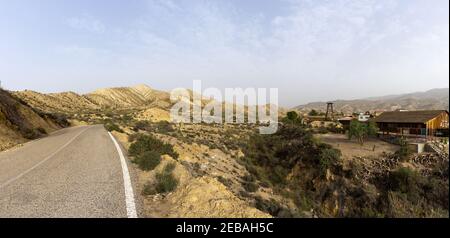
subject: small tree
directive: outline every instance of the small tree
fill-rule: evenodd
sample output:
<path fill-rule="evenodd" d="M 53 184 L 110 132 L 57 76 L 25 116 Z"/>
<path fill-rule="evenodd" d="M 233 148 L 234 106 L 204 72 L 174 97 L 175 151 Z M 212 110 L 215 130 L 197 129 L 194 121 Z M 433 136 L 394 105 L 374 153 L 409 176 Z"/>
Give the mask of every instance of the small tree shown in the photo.
<path fill-rule="evenodd" d="M 377 135 L 377 134 L 379 130 L 379 129 L 375 122 L 371 121 L 370 121 L 366 124 L 367 136 L 373 136 Z"/>
<path fill-rule="evenodd" d="M 292 124 L 293 125 L 299 123 L 297 124 L 301 124 L 302 119 L 301 118 L 298 114 L 298 113 L 294 111 L 289 111 L 291 112 L 288 112 L 286 117 L 284 119 L 285 122 L 288 123 Z"/>
<path fill-rule="evenodd" d="M 373 122 L 366 123 L 362 123 L 357 120 L 352 120 L 354 121 L 351 121 L 349 130 L 348 135 L 350 140 L 354 138 L 356 138 L 361 145 L 364 145 L 365 139 L 368 137 L 376 135 L 378 131 L 378 129 L 375 123 Z"/>
<path fill-rule="evenodd" d="M 309 112 L 309 116 L 319 116 L 319 113 L 314 109 L 313 109 Z"/>
<path fill-rule="evenodd" d="M 290 121 L 294 121 L 298 119 L 298 113 L 294 111 L 291 111 L 287 113 L 287 117 Z"/>
<path fill-rule="evenodd" d="M 400 146 L 400 149 L 395 153 L 400 159 L 400 160 L 404 161 L 408 159 L 411 155 L 413 152 L 408 145 L 408 143 L 406 139 L 402 137 L 403 138 L 400 138 L 398 142 Z"/>

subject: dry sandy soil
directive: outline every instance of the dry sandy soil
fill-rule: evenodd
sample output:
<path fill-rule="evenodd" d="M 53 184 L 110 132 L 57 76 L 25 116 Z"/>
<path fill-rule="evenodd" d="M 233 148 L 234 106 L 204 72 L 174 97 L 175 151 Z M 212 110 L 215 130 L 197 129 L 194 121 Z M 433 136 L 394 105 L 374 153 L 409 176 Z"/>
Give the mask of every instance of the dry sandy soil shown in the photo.
<path fill-rule="evenodd" d="M 163 156 L 161 164 L 154 170 L 147 172 L 138 170 L 138 190 L 142 191 L 145 184 L 155 182 L 155 174 L 163 170 L 166 164 L 171 163 L 175 163 L 176 167 L 173 174 L 179 182 L 176 190 L 173 193 L 144 196 L 144 213 L 146 217 L 159 217 L 168 218 L 185 217 L 196 218 L 200 217 L 215 218 L 268 218 L 272 216 L 260 211 L 250 205 L 249 202 L 239 198 L 235 194 L 241 187 L 240 182 L 240 178 L 245 175 L 245 169 L 227 154 L 217 149 L 212 150 L 206 146 L 193 143 L 189 145 L 173 137 L 160 134 L 153 135 L 168 143 L 174 145 L 175 150 L 179 153 L 180 157 L 177 161 L 168 156 Z M 124 147 L 128 149 L 130 145 L 127 135 L 123 133 L 113 132 L 114 136 L 121 142 Z M 218 181 L 217 177 L 224 177 L 229 183 L 228 187 Z M 198 172 L 193 169 L 195 164 L 199 165 Z"/>
<path fill-rule="evenodd" d="M 349 140 L 347 136 L 342 134 L 319 134 L 315 136 L 323 142 L 331 145 L 335 148 L 341 150 L 344 159 L 350 159 L 354 157 L 375 157 L 380 156 L 383 152 L 390 153 L 397 151 L 399 147 L 377 139 L 367 139 L 364 145 L 362 146 L 354 140 Z"/>

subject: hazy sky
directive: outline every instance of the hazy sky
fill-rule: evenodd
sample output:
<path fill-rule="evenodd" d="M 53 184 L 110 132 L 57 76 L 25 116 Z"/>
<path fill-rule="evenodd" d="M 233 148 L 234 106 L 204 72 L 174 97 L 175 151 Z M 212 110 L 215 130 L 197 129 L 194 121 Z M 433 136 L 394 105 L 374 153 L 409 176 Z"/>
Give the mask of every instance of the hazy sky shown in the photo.
<path fill-rule="evenodd" d="M 427 90 L 438 87 L 448 87 L 449 71 L 449 0 L 333 0 L 327 1 L 311 0 L 87 0 L 0 0 L 0 79 L 5 87 L 12 90 L 30 89 L 43 92 L 72 91 L 83 93 L 102 87 L 127 86 L 143 83 L 158 89 L 166 90 L 177 87 L 192 87 L 192 80 L 203 80 L 204 87 L 279 87 L 281 106 L 292 106 L 315 100 L 348 99 Z"/>

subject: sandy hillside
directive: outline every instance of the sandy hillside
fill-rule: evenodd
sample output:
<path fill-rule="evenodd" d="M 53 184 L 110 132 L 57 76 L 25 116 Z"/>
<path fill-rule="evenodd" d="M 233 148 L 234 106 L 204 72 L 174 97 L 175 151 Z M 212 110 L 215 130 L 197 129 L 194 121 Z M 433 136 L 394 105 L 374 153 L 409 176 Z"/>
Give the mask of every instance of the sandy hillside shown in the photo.
<path fill-rule="evenodd" d="M 165 121 L 170 122 L 170 114 L 168 110 L 165 110 L 160 108 L 154 107 L 156 108 L 152 108 L 146 109 L 137 113 L 135 117 L 136 119 L 141 120 L 150 121 L 154 122 Z"/>
<path fill-rule="evenodd" d="M 150 104 L 156 101 L 161 101 L 166 102 L 170 101 L 170 97 L 168 93 L 156 90 L 153 89 L 145 85 L 140 85 L 133 87 L 128 87 L 112 88 L 100 89 L 86 95 L 84 96 L 97 105 L 115 108 L 125 108 L 142 107 Z"/>
<path fill-rule="evenodd" d="M 125 109 L 136 108 L 134 109 L 152 108 L 157 107 L 167 109 L 171 106 L 169 93 L 161 91 L 155 90 L 145 85 L 140 85 L 133 87 L 124 87 L 100 89 L 88 94 L 82 95 L 72 92 L 53 93 L 45 94 L 28 90 L 16 92 L 13 94 L 31 106 L 45 112 L 50 112 L 67 113 L 71 114 L 85 112 L 97 112 L 106 109 Z"/>
<path fill-rule="evenodd" d="M 22 143 L 28 140 L 37 138 L 61 128 L 62 126 L 60 121 L 56 120 L 52 115 L 42 114 L 39 113 L 34 109 L 25 104 L 13 95 L 6 91 L 0 89 L 0 150 L 5 150 L 17 144 Z"/>
<path fill-rule="evenodd" d="M 52 112 L 71 113 L 91 110 L 95 110 L 100 108 L 99 106 L 91 102 L 84 97 L 72 92 L 55 93 L 49 94 L 44 94 L 32 91 L 27 90 L 25 91 L 14 92 L 13 94 L 34 108 L 47 112 Z"/>

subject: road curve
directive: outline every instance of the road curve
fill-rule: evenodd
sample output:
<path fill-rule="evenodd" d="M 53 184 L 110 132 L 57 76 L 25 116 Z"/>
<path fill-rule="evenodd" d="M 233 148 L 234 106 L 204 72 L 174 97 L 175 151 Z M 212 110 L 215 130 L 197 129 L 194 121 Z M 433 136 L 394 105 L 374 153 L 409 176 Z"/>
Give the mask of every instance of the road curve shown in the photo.
<path fill-rule="evenodd" d="M 45 138 L 28 143 L 18 149 L 0 153 L 0 217 L 51 218 L 122 218 L 130 217 L 129 204 L 130 189 L 124 189 L 124 173 L 122 159 L 112 139 L 103 126 L 82 126 L 65 129 L 52 134 Z"/>

